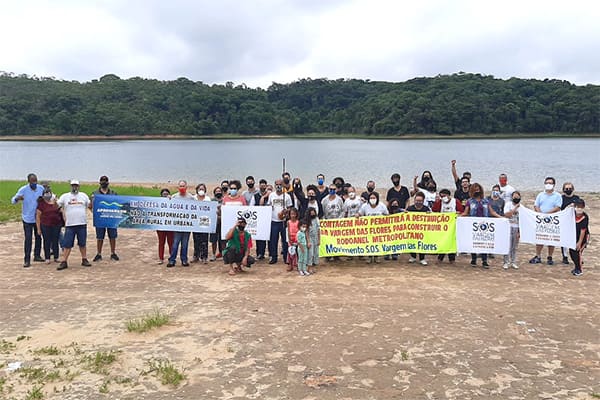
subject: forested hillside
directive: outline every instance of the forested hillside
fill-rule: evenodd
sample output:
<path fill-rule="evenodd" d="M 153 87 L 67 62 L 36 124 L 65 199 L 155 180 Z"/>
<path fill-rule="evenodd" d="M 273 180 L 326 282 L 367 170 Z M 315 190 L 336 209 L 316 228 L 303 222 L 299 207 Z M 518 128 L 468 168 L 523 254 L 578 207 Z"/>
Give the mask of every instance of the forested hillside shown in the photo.
<path fill-rule="evenodd" d="M 288 84 L 273 83 L 268 89 L 249 88 L 244 85 L 210 85 L 181 78 L 171 81 L 136 78 L 122 79 L 114 75 L 106 75 L 99 79 L 84 83 L 6 74 L 0 75 L 0 135 L 133 135 L 178 134 L 198 136 L 231 133 L 249 135 L 329 133 L 380 135 L 480 133 L 600 133 L 600 85 L 577 86 L 560 80 L 502 79 L 476 74 L 459 73 L 431 78 L 417 78 L 398 83 L 350 79 L 304 79 Z"/>

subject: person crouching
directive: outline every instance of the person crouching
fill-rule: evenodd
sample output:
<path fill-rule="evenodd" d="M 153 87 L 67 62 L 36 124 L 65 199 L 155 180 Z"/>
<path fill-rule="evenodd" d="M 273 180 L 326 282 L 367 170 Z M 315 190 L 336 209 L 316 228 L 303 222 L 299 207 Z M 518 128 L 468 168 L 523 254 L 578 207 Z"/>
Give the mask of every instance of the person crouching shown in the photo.
<path fill-rule="evenodd" d="M 250 234 L 245 230 L 246 226 L 246 221 L 243 217 L 239 217 L 235 226 L 232 227 L 226 234 L 227 245 L 223 253 L 223 260 L 225 265 L 229 265 L 229 275 L 234 275 L 238 272 L 243 272 L 242 267 L 250 267 L 255 261 L 253 257 L 249 255 L 252 244 L 252 239 Z"/>

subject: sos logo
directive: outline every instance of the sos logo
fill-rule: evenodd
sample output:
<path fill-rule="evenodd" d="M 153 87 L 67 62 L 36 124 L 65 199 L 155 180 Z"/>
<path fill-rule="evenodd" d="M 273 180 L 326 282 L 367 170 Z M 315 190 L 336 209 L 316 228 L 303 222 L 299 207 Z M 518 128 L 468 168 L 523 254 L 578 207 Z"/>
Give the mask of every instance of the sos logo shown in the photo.
<path fill-rule="evenodd" d="M 495 232 L 495 223 L 491 222 L 492 223 L 481 223 L 473 222 L 472 227 L 473 232 Z"/>
<path fill-rule="evenodd" d="M 536 215 L 536 223 L 539 224 L 543 223 L 544 224 L 549 224 L 558 225 L 559 223 L 559 217 L 557 216 L 544 216 Z"/>
<path fill-rule="evenodd" d="M 246 220 L 257 220 L 257 212 L 255 211 L 250 211 L 248 210 L 244 211 L 240 210 L 236 213 L 238 217 L 242 217 Z"/>

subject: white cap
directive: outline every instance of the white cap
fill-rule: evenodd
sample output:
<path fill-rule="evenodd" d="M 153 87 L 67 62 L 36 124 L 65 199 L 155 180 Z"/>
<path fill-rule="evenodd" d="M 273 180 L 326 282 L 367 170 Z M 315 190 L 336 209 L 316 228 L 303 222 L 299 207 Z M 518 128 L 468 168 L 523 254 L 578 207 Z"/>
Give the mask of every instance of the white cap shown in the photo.
<path fill-rule="evenodd" d="M 70 185 L 79 185 L 79 181 L 75 179 L 73 179 L 70 181 Z"/>

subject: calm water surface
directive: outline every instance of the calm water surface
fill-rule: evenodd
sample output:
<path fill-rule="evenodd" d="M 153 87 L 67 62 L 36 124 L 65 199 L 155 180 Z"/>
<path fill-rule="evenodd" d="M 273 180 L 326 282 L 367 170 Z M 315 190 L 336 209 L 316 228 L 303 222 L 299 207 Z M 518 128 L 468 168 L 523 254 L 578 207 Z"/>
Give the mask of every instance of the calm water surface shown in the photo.
<path fill-rule="evenodd" d="M 550 175 L 556 178 L 559 185 L 566 180 L 573 181 L 577 191 L 600 191 L 599 162 L 600 139 L 589 138 L 573 139 L 553 139 L 402 140 L 339 139 L 264 139 L 232 140 L 173 140 L 147 141 L 139 140 L 83 142 L 18 142 L 0 141 L 0 179 L 25 179 L 28 172 L 37 172 L 39 179 L 60 180 L 77 179 L 96 182 L 100 175 L 108 175 L 114 182 L 173 182 L 183 178 L 194 183 L 202 182 L 213 183 L 226 178 L 244 179 L 248 175 L 273 181 L 282 172 L 282 158 L 286 159 L 286 169 L 294 176 L 298 176 L 305 182 L 315 182 L 317 173 L 325 173 L 327 182 L 336 176 L 341 176 L 362 189 L 369 178 L 375 180 L 378 187 L 389 187 L 391 173 L 401 173 L 403 185 L 411 185 L 413 176 L 421 174 L 426 169 L 431 171 L 438 184 L 438 188 L 453 187 L 449 161 L 456 158 L 458 174 L 468 170 L 473 173 L 473 180 L 482 183 L 488 191 L 500 172 L 509 174 L 509 183 L 521 190 L 542 190 L 544 177 Z"/>

